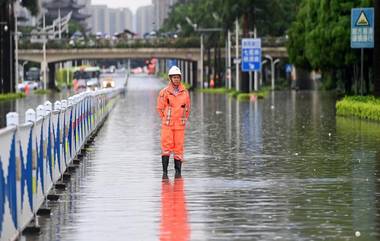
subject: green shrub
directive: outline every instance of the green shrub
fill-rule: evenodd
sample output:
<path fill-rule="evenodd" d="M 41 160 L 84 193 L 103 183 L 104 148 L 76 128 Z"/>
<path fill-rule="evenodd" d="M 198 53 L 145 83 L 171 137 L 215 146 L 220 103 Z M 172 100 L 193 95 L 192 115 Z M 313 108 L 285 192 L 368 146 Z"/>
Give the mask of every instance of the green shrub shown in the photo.
<path fill-rule="evenodd" d="M 209 88 L 199 89 L 199 92 L 205 93 L 216 94 L 224 94 L 228 92 L 228 90 L 227 89 L 222 87 L 223 88 Z"/>
<path fill-rule="evenodd" d="M 188 90 L 192 87 L 191 84 L 189 84 L 184 82 L 182 83 L 187 90 Z"/>
<path fill-rule="evenodd" d="M 270 87 L 265 87 L 260 90 L 256 92 L 247 93 L 243 93 L 235 90 L 236 89 L 229 89 L 225 88 L 221 87 L 223 88 L 212 88 L 198 89 L 199 92 L 213 94 L 226 94 L 230 97 L 233 97 L 240 101 L 246 100 L 250 100 L 251 96 L 255 96 L 259 99 L 263 99 L 264 98 L 268 95 Z"/>
<path fill-rule="evenodd" d="M 12 93 L 0 94 L 0 101 L 3 101 L 12 100 L 25 97 L 25 94 L 20 92 L 16 93 Z"/>
<path fill-rule="evenodd" d="M 66 86 L 69 87 L 72 85 L 73 75 L 73 70 L 71 69 L 58 69 L 56 72 L 56 83 L 58 87 L 62 88 Z M 67 78 L 69 82 L 67 84 Z"/>
<path fill-rule="evenodd" d="M 40 95 L 42 95 L 49 94 L 50 92 L 50 90 L 38 89 L 32 92 L 35 94 Z"/>
<path fill-rule="evenodd" d="M 341 100 L 336 103 L 337 115 L 346 116 L 353 116 L 365 119 L 380 121 L 380 99 L 373 96 L 346 96 Z"/>

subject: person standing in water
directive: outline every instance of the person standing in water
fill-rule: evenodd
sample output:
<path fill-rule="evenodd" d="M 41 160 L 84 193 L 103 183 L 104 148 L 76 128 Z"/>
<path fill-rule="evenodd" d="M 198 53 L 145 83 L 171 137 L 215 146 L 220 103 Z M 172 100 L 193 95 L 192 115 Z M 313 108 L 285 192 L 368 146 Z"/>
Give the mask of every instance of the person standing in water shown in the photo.
<path fill-rule="evenodd" d="M 161 134 L 161 140 L 163 176 L 167 177 L 170 154 L 173 153 L 174 159 L 175 175 L 181 177 L 181 168 L 184 157 L 184 139 L 186 123 L 190 114 L 190 100 L 189 93 L 181 82 L 182 76 L 181 70 L 176 65 L 170 68 L 168 75 L 169 77 L 169 84 L 160 91 L 157 101 L 157 110 L 162 121 Z"/>

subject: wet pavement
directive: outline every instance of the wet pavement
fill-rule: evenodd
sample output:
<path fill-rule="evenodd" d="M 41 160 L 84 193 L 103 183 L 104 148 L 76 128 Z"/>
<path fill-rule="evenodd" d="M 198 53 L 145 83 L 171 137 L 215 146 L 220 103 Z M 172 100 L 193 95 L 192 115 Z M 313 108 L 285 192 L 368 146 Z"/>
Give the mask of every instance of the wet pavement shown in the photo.
<path fill-rule="evenodd" d="M 49 204 L 52 208 L 52 217 L 38 219 L 43 230 L 40 236 L 21 237 L 22 240 L 226 240 L 380 240 L 380 175 L 380 124 L 335 116 L 335 95 L 324 92 L 276 92 L 259 102 L 238 102 L 223 95 L 191 93 L 193 107 L 186 135 L 183 177 L 175 180 L 172 158 L 170 162 L 169 181 L 163 181 L 160 154 L 160 122 L 155 109 L 157 93 L 164 84 L 156 79 L 144 76 L 130 77 L 125 98 L 121 99 L 101 130 L 80 167 L 73 176 L 67 190 L 63 192 L 60 200 Z"/>

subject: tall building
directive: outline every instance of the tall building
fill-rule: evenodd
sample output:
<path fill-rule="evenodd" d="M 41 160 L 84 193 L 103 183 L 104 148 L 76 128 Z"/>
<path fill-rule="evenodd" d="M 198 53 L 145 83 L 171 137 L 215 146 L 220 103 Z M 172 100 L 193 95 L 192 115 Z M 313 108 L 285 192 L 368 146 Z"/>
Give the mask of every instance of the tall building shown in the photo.
<path fill-rule="evenodd" d="M 148 6 L 139 7 L 136 12 L 136 31 L 138 35 L 142 36 L 146 33 L 148 33 L 154 30 L 154 9 L 152 5 L 148 5 Z"/>
<path fill-rule="evenodd" d="M 109 8 L 105 5 L 91 5 L 89 8 L 89 12 L 92 16 L 88 21 L 89 25 L 91 28 L 92 33 L 100 32 L 112 35 L 116 33 L 123 32 L 125 29 L 132 30 L 133 24 L 133 15 L 130 9 L 126 8 L 119 9 L 115 9 Z"/>
<path fill-rule="evenodd" d="M 131 31 L 133 30 L 133 15 L 132 11 L 128 8 L 123 8 L 121 9 L 116 9 L 118 10 L 116 13 L 116 18 L 117 32 L 121 32 L 127 29 Z"/>
<path fill-rule="evenodd" d="M 154 23 L 155 21 L 154 29 L 158 30 L 159 29 L 161 28 L 163 24 L 165 19 L 167 18 L 170 11 L 171 6 L 178 2 L 178 0 L 152 0 L 154 9 Z"/>
<path fill-rule="evenodd" d="M 108 5 L 92 5 L 88 8 L 91 15 L 91 16 L 88 20 L 89 25 L 91 28 L 91 32 L 94 33 L 100 32 L 104 33 L 108 33 L 110 32 L 109 25 L 109 12 L 107 6 Z"/>

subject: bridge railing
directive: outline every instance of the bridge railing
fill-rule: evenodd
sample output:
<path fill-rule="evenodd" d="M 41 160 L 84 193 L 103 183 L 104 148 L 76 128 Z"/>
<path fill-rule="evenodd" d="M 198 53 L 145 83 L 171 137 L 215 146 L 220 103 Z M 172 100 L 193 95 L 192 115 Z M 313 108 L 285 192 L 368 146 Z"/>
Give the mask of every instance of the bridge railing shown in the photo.
<path fill-rule="evenodd" d="M 43 105 L 39 105 L 36 110 L 30 109 L 25 112 L 25 123 L 19 125 L 18 114 L 13 112 L 7 114 L 7 127 L 0 130 L 0 241 L 14 240 L 20 233 L 35 217 L 40 207 L 45 203 L 48 194 L 54 190 L 52 186 L 62 180 L 64 173 L 81 151 L 81 149 L 92 135 L 98 130 L 115 104 L 117 99 L 123 89 L 105 89 L 92 92 L 86 92 L 72 96 L 65 100 L 55 102 L 54 106 L 48 101 Z"/>
<path fill-rule="evenodd" d="M 120 39 L 116 40 L 110 39 L 97 39 L 91 38 L 70 43 L 70 40 L 49 40 L 47 44 L 47 49 L 74 49 L 97 48 L 200 48 L 200 41 L 198 37 L 190 37 L 188 38 L 163 38 L 141 39 Z M 263 46 L 268 47 L 281 47 L 285 46 L 287 41 L 285 37 L 263 37 L 262 42 Z M 19 47 L 22 49 L 42 49 L 42 43 L 31 43 L 29 38 L 24 38 L 20 40 Z M 222 43 L 219 45 L 223 45 Z"/>

